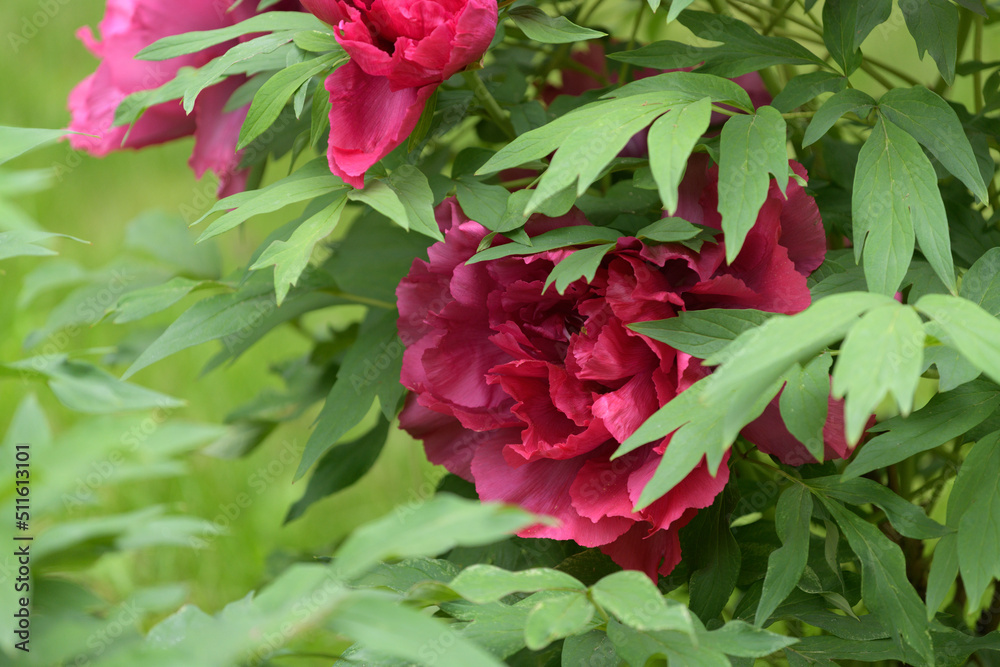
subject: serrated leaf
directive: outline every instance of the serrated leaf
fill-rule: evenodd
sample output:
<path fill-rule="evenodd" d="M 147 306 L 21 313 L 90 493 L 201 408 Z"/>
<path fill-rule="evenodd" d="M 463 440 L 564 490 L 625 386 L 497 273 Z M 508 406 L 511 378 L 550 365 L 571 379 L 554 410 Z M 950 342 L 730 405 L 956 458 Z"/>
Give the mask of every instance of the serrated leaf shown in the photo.
<path fill-rule="evenodd" d="M 559 590 L 585 590 L 585 586 L 575 578 L 561 571 L 542 568 L 536 568 L 513 572 L 489 564 L 475 564 L 465 569 L 449 583 L 449 587 L 465 599 L 477 604 L 484 604 L 497 601 L 513 593 Z"/>
<path fill-rule="evenodd" d="M 264 250 L 249 269 L 256 270 L 274 266 L 274 283 L 277 306 L 281 305 L 291 287 L 297 284 L 299 278 L 307 266 L 317 243 L 331 234 L 340 223 L 342 213 L 348 199 L 345 193 L 338 196 L 334 201 L 299 225 L 287 240 L 275 240 Z"/>
<path fill-rule="evenodd" d="M 1000 320 L 993 316 L 971 301 L 959 297 L 937 294 L 929 294 L 922 297 L 916 304 L 917 309 L 932 318 L 937 325 L 947 334 L 948 339 L 942 342 L 958 351 L 965 358 L 996 382 L 1000 383 Z"/>
<path fill-rule="evenodd" d="M 956 286 L 948 232 L 948 223 L 933 167 L 913 138 L 884 117 L 880 117 L 859 155 L 858 167 L 855 176 L 852 204 L 854 219 L 854 242 L 856 259 L 864 252 L 865 277 L 870 290 L 892 295 L 900 285 L 911 260 L 915 238 L 920 241 L 922 251 L 944 284 L 953 292 Z"/>
<path fill-rule="evenodd" d="M 817 71 L 796 76 L 789 80 L 785 87 L 775 96 L 771 104 L 782 113 L 787 113 L 826 92 L 838 93 L 846 88 L 848 82 L 846 78 L 838 74 L 831 72 Z"/>
<path fill-rule="evenodd" d="M 900 461 L 916 454 L 931 449 L 967 432 L 987 419 L 1000 403 L 1000 390 L 988 381 L 974 380 L 951 391 L 935 395 L 926 406 L 906 417 L 896 417 L 876 425 L 870 430 L 882 433 L 866 443 L 843 472 L 844 478 L 857 477 Z"/>
<path fill-rule="evenodd" d="M 525 644 L 530 650 L 539 651 L 558 639 L 582 632 L 589 624 L 595 613 L 595 609 L 583 593 L 569 593 L 544 598 L 534 605 L 528 615 L 524 626 Z"/>
<path fill-rule="evenodd" d="M 378 562 L 386 559 L 435 555 L 459 545 L 474 546 L 491 543 L 529 526 L 539 523 L 540 518 L 516 507 L 462 499 L 449 494 L 438 494 L 415 508 L 406 507 L 377 521 L 367 524 L 353 533 L 336 551 L 334 566 L 339 575 L 348 579 L 362 573 Z"/>
<path fill-rule="evenodd" d="M 782 193 L 787 185 L 789 174 L 785 132 L 786 124 L 780 113 L 771 106 L 762 106 L 752 115 L 740 115 L 730 118 L 723 127 L 721 135 L 719 173 L 719 209 L 725 241 L 727 262 L 732 263 L 738 255 L 747 234 L 756 221 L 758 213 L 766 198 L 769 185 L 769 173 L 773 174 Z"/>
<path fill-rule="evenodd" d="M 214 213 L 226 211 L 223 215 L 213 221 L 197 240 L 201 242 L 234 228 L 250 218 L 260 214 L 273 212 L 293 203 L 314 199 L 346 188 L 342 180 L 330 173 L 325 157 L 313 160 L 289 176 L 258 190 L 237 193 L 219 201 L 207 212 L 193 224 L 198 224 Z"/>
<path fill-rule="evenodd" d="M 845 478 L 837 476 L 808 479 L 807 484 L 828 496 L 853 505 L 874 504 L 883 510 L 893 527 L 902 535 L 916 539 L 934 539 L 949 534 L 949 530 L 928 517 L 920 507 L 909 502 L 894 493 L 886 487 L 870 479 L 864 478 Z"/>
<path fill-rule="evenodd" d="M 338 492 L 351 486 L 369 471 L 381 453 L 389 431 L 389 422 L 383 419 L 370 431 L 356 440 L 337 446 L 326 454 L 318 463 L 302 495 L 289 509 L 284 519 L 286 524 L 303 515 L 309 506 L 325 497 Z"/>
<path fill-rule="evenodd" d="M 319 56 L 315 58 L 291 65 L 275 74 L 256 92 L 241 129 L 237 149 L 244 148 L 271 126 L 278 117 L 291 96 L 306 82 L 314 76 L 335 68 L 338 62 L 347 62 L 342 52 L 336 52 Z"/>
<path fill-rule="evenodd" d="M 848 511 L 838 503 L 820 497 L 824 505 L 836 521 L 851 547 L 861 562 L 863 599 L 868 607 L 878 618 L 889 632 L 895 644 L 902 650 L 912 647 L 927 665 L 934 665 L 934 653 L 923 603 L 907 579 L 905 558 L 899 547 L 891 541 L 874 525 Z"/>
<path fill-rule="evenodd" d="M 802 143 L 803 147 L 807 147 L 821 138 L 845 114 L 850 112 L 864 118 L 876 104 L 874 98 L 860 90 L 852 88 L 846 88 L 828 98 L 813 117 L 803 137 Z"/>
<path fill-rule="evenodd" d="M 950 85 L 954 82 L 957 51 L 959 20 L 959 10 L 947 0 L 923 0 L 922 2 L 904 3 L 900 5 L 907 28 L 917 44 L 918 57 L 923 57 L 925 52 L 929 53 L 935 61 L 943 79 Z"/>
<path fill-rule="evenodd" d="M 615 247 L 615 243 L 608 243 L 577 250 L 560 261 L 549 274 L 543 286 L 543 293 L 554 282 L 558 294 L 563 294 L 570 284 L 582 278 L 588 283 L 592 282 L 599 267 L 605 255 Z"/>
<path fill-rule="evenodd" d="M 762 324 L 771 317 L 772 313 L 750 309 L 703 309 L 705 310 L 682 311 L 675 317 L 663 320 L 640 322 L 629 324 L 629 328 L 636 332 L 665 343 L 676 349 L 696 357 L 703 359 L 724 349 L 736 338 L 744 332 Z"/>
<path fill-rule="evenodd" d="M 198 52 L 208 48 L 248 34 L 283 31 L 318 30 L 325 30 L 326 26 L 311 14 L 302 12 L 269 12 L 254 16 L 235 25 L 213 30 L 188 32 L 183 34 L 169 36 L 159 40 L 141 50 L 136 56 L 136 60 L 165 60 L 179 56 Z"/>
<path fill-rule="evenodd" d="M 849 442 L 858 441 L 871 415 L 886 396 L 892 395 L 902 415 L 906 416 L 911 412 L 915 394 L 923 368 L 923 348 L 926 335 L 920 318 L 912 308 L 894 303 L 869 311 L 847 333 L 833 373 L 833 394 L 837 399 L 846 396 L 845 411 L 845 433 Z"/>
<path fill-rule="evenodd" d="M 692 618 L 687 608 L 675 603 L 669 605 L 654 583 L 643 573 L 632 570 L 624 570 L 604 577 L 590 588 L 590 594 L 595 603 L 615 616 L 621 623 L 639 630 L 667 630 L 676 631 L 694 637 L 695 630 Z"/>
<path fill-rule="evenodd" d="M 937 94 L 921 86 L 909 88 L 897 88 L 889 91 L 878 101 L 879 109 L 882 114 L 928 149 L 941 164 L 964 183 L 982 203 L 987 200 L 987 192 L 970 142 L 955 111 Z"/>
<path fill-rule="evenodd" d="M 980 439 L 968 453 L 959 471 L 948 507 L 949 524 L 958 523 L 957 550 L 959 569 L 967 594 L 967 613 L 971 613 L 979 608 L 982 597 L 991 581 L 1000 577 L 1000 514 L 1000 430 Z"/>
<path fill-rule="evenodd" d="M 537 42 L 554 44 L 571 43 L 604 37 L 607 33 L 576 25 L 563 16 L 550 17 L 537 7 L 527 6 L 519 6 L 510 10 L 509 15 L 519 29 L 523 31 L 527 37 Z"/>
<path fill-rule="evenodd" d="M 783 545 L 771 553 L 768 559 L 768 566 L 756 612 L 754 625 L 759 628 L 765 625 L 777 607 L 795 588 L 805 569 L 809 554 L 810 524 L 813 502 L 809 490 L 802 485 L 794 484 L 779 496 L 775 517 L 775 527 Z"/>
<path fill-rule="evenodd" d="M 690 154 L 703 133 L 708 129 L 711 115 L 711 98 L 707 97 L 693 103 L 674 107 L 654 122 L 650 128 L 648 138 L 650 168 L 656 181 L 664 207 L 671 215 L 676 211 L 678 203 L 678 188 L 685 171 Z"/>
<path fill-rule="evenodd" d="M 832 363 L 832 357 L 829 353 L 823 352 L 803 366 L 795 368 L 788 374 L 787 381 L 779 399 L 779 408 L 782 419 L 789 432 L 806 447 L 810 454 L 819 462 L 823 461 L 825 450 L 823 431 L 828 415 L 830 387 L 830 370 Z"/>

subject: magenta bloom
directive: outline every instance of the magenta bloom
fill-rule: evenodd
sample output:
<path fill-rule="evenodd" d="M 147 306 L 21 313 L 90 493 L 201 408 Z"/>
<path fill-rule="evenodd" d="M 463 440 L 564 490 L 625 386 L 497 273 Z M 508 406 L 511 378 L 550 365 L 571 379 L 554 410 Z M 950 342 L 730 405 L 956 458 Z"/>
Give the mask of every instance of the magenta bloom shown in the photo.
<path fill-rule="evenodd" d="M 303 4 L 316 16 L 334 27 L 337 41 L 351 57 L 350 61 L 332 73 L 326 81 L 331 103 L 328 157 L 331 171 L 355 187 L 362 188 L 366 170 L 400 144 L 413 131 L 428 99 L 439 84 L 483 56 L 497 30 L 497 0 L 304 0 Z"/>
<path fill-rule="evenodd" d="M 231 94 L 242 82 L 242 78 L 231 78 L 205 90 L 198 99 L 191 115 L 186 115 L 179 100 L 160 104 L 147 110 L 126 136 L 127 127 L 111 127 L 116 107 L 129 94 L 158 87 L 173 78 L 181 67 L 199 67 L 228 50 L 234 43 L 226 43 L 197 53 L 160 62 L 135 60 L 135 54 L 161 38 L 190 31 L 209 30 L 233 25 L 254 15 L 256 3 L 244 1 L 230 11 L 236 0 L 108 0 L 105 16 L 99 24 L 101 41 L 97 40 L 87 26 L 76 33 L 89 50 L 101 60 L 96 71 L 76 86 L 68 98 L 72 117 L 69 129 L 96 136 L 69 135 L 72 147 L 100 157 L 124 147 L 135 149 L 194 134 L 195 146 L 189 164 L 200 178 L 207 169 L 215 172 L 220 179 L 220 197 L 244 189 L 247 172 L 239 169 L 240 156 L 235 149 L 247 108 L 225 112 L 224 107 Z M 298 9 L 297 2 L 285 8 Z"/>
<path fill-rule="evenodd" d="M 413 392 L 400 416 L 401 426 L 423 441 L 430 460 L 475 483 L 481 499 L 506 501 L 561 520 L 558 526 L 532 526 L 520 535 L 572 540 L 586 547 L 599 547 L 622 566 L 655 575 L 670 572 L 680 559 L 678 531 L 699 509 L 710 505 L 729 479 L 725 465 L 714 478 L 704 462 L 664 497 L 638 513 L 632 509 L 669 445 L 669 437 L 614 460 L 609 457 L 647 417 L 709 372 L 696 358 L 629 330 L 629 323 L 669 318 L 683 311 L 708 308 L 751 308 L 794 314 L 811 304 L 805 278 L 825 257 L 825 237 L 815 202 L 792 181 L 785 200 L 774 184 L 737 260 L 726 266 L 723 243 L 705 243 L 699 253 L 679 244 L 645 244 L 632 237 L 621 238 L 589 284 L 579 279 L 560 296 L 553 287 L 543 293 L 543 282 L 556 263 L 576 251 L 572 248 L 466 265 L 488 230 L 465 216 L 454 199 L 444 201 L 436 213 L 446 239 L 429 248 L 429 261 L 417 260 L 398 288 L 400 337 L 406 346 L 401 381 Z M 682 193 L 682 216 L 718 229 L 717 171 L 697 157 L 690 162 Z M 810 461 L 804 447 L 785 432 L 773 431 L 765 424 L 753 438 L 761 448 L 793 463 Z M 590 224 L 578 210 L 556 220 L 535 216 L 526 229 L 533 236 L 556 227 Z M 836 404 L 829 424 L 832 452 L 843 451 L 842 408 Z"/>

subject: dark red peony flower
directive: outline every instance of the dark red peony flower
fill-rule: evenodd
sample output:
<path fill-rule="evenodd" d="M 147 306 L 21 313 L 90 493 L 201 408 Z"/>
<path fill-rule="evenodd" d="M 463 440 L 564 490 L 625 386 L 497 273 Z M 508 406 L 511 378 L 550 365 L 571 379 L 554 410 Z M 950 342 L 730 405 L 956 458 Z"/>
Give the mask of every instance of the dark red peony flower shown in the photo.
<path fill-rule="evenodd" d="M 219 195 L 223 196 L 244 190 L 247 172 L 238 169 L 241 156 L 236 151 L 237 140 L 247 109 L 223 111 L 231 94 L 244 80 L 234 77 L 208 88 L 199 96 L 191 116 L 185 113 L 180 101 L 162 103 L 147 110 L 131 129 L 123 126 L 112 128 L 115 110 L 123 99 L 133 93 L 158 87 L 175 77 L 180 67 L 198 67 L 223 54 L 232 46 L 232 42 L 161 62 L 135 60 L 136 53 L 161 38 L 191 31 L 210 30 L 233 25 L 255 14 L 256 2 L 243 2 L 234 7 L 236 0 L 185 0 L 179 3 L 161 0 L 108 0 L 106 13 L 99 25 L 101 41 L 97 40 L 89 28 L 81 28 L 77 36 L 101 61 L 96 71 L 76 86 L 68 98 L 72 118 L 69 129 L 95 136 L 69 135 L 72 147 L 99 156 L 124 148 L 140 148 L 195 134 L 195 146 L 189 164 L 199 178 L 208 170 L 215 172 L 220 180 Z M 298 3 L 286 1 L 275 9 L 300 9 Z"/>
<path fill-rule="evenodd" d="M 331 103 L 328 157 L 331 170 L 354 187 L 363 187 L 365 171 L 400 144 L 414 129 L 427 101 L 438 85 L 483 55 L 497 30 L 497 0 L 304 0 L 303 4 L 317 17 L 333 26 L 337 40 L 351 57 L 350 61 L 332 73 L 326 81 Z"/>
<path fill-rule="evenodd" d="M 637 513 L 632 509 L 670 442 L 668 438 L 611 461 L 615 449 L 651 414 L 710 371 L 695 358 L 629 330 L 628 323 L 669 318 L 682 311 L 709 308 L 751 308 L 795 314 L 811 303 L 805 277 L 824 260 L 825 237 L 815 202 L 792 181 L 784 198 L 774 184 L 739 257 L 727 266 L 723 243 L 705 243 L 699 253 L 679 244 L 645 244 L 632 237 L 620 238 L 590 283 L 579 279 L 562 294 L 541 288 L 554 265 L 576 250 L 565 249 L 466 265 L 488 230 L 465 216 L 455 200 L 446 200 L 436 212 L 446 240 L 429 248 L 429 261 L 417 260 L 398 288 L 400 336 L 406 346 L 401 381 L 413 392 L 399 418 L 403 427 L 424 442 L 429 459 L 474 483 L 482 499 L 506 501 L 560 519 L 559 526 L 534 526 L 520 535 L 572 540 L 586 547 L 599 547 L 623 567 L 668 574 L 680 559 L 678 531 L 698 510 L 710 505 L 729 479 L 725 465 L 714 478 L 704 463 L 664 497 Z M 718 229 L 717 170 L 696 156 L 688 166 L 679 215 Z M 752 436 L 760 447 L 790 461 L 804 463 L 805 448 L 789 436 L 762 428 Z M 536 215 L 526 226 L 530 236 L 563 226 L 590 224 L 578 210 L 555 220 Z M 833 449 L 843 451 L 842 408 L 835 405 L 829 425 Z"/>

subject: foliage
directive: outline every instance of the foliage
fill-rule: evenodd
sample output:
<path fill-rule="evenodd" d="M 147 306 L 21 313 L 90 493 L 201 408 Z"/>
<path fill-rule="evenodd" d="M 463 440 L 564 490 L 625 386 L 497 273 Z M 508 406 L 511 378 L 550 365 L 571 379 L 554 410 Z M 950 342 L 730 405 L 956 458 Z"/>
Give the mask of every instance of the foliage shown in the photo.
<path fill-rule="evenodd" d="M 323 80 L 350 61 L 336 30 L 303 11 L 268 12 L 226 28 L 166 37 L 137 57 L 159 62 L 236 40 L 227 53 L 123 99 L 114 123 L 134 125 L 156 104 L 178 99 L 188 112 L 221 79 L 240 77 L 234 99 L 249 107 L 238 140 L 249 185 L 193 216 L 198 246 L 172 216 L 151 213 L 129 224 L 125 251 L 99 270 L 45 257 L 20 286 L 19 305 L 54 302 L 20 358 L 2 360 L 2 382 L 42 382 L 61 405 L 80 415 L 73 427 L 56 433 L 31 393 L 19 403 L 2 448 L 7 461 L 20 441 L 33 445 L 33 594 L 38 664 L 283 664 L 294 660 L 385 665 L 828 665 L 833 664 L 996 665 L 1000 657 L 1000 215 L 995 162 L 1000 150 L 1000 63 L 983 50 L 997 34 L 1000 6 L 982 0 L 907 2 L 846 0 L 757 2 L 588 0 L 568 3 L 500 3 L 498 33 L 484 60 L 438 85 L 408 137 L 370 169 L 360 190 L 332 173 L 325 154 L 331 106 Z M 680 566 L 655 582 L 639 571 L 623 570 L 597 548 L 511 535 L 551 519 L 476 498 L 475 488 L 455 476 L 321 553 L 296 554 L 257 588 L 218 611 L 185 604 L 181 587 L 140 591 L 139 613 L 103 601 L 79 573 L 107 557 L 143 548 L 197 548 L 214 527 L 171 506 L 103 514 L 94 491 L 119 481 L 184 475 L 195 449 L 245 457 L 285 423 L 315 414 L 312 433 L 293 466 L 303 492 L 286 511 L 286 523 L 301 519 L 322 499 L 355 485 L 376 464 L 408 398 L 399 376 L 405 347 L 397 332 L 396 285 L 442 236 L 434 208 L 450 196 L 490 232 L 465 268 L 508 257 L 563 251 L 544 284 L 560 295 L 593 278 L 609 253 L 633 240 L 691 250 L 725 239 L 725 261 L 735 263 L 770 194 L 806 181 L 789 167 L 789 155 L 805 167 L 831 248 L 809 279 L 813 305 L 792 315 L 712 307 L 630 324 L 632 332 L 659 341 L 713 369 L 624 438 L 615 458 L 671 438 L 634 507 L 639 511 L 676 492 L 693 469 L 729 467 L 730 482 L 712 504 L 684 520 Z M 271 369 L 283 382 L 230 412 L 223 427 L 172 420 L 147 436 L 125 439 L 148 419 L 180 408 L 184 399 L 136 383 L 140 373 L 198 345 L 217 345 L 203 372 L 221 372 L 280 328 L 302 332 L 309 348 Z M 719 229 L 677 216 L 691 156 L 719 165 Z M 759 450 L 741 433 L 771 405 L 812 457 L 794 464 Z M 38 349 L 43 340 L 95 323 L 110 328 L 148 319 L 164 324 L 105 349 Z M 265 215 L 280 221 L 233 272 L 224 270 L 215 242 Z M 48 233 L 32 222 L 0 232 L 0 259 L 51 255 Z M 63 137 L 65 131 L 1 127 L 0 162 Z M 822 430 L 841 400 L 849 455 L 831 460 Z M 527 235 L 531 215 L 562 216 L 576 206 L 593 223 Z M 0 195 L 47 186 L 43 173 L 0 173 Z M 770 104 L 759 104 L 732 78 L 759 72 Z M 871 57 L 885 41 L 906 45 L 908 60 Z M 550 97 L 576 75 L 589 79 L 588 89 Z M 108 302 L 94 300 L 122 272 L 130 276 Z M 79 493 L 80 470 L 110 472 Z M 0 650 L 17 657 L 8 613 Z M 637 158 L 627 149 L 639 134 L 649 147 Z M 600 44 L 597 70 L 579 54 Z M 115 626 L 121 635 L 94 647 Z"/>

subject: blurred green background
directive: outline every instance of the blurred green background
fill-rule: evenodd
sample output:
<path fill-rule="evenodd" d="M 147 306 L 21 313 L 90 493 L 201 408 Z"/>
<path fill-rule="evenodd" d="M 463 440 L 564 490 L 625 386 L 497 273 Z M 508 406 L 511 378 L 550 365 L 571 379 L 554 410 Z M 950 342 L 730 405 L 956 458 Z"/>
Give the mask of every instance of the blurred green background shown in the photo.
<path fill-rule="evenodd" d="M 263 584 L 292 558 L 325 555 L 353 527 L 413 498 L 424 481 L 435 477 L 418 446 L 401 433 L 393 437 L 373 470 L 354 488 L 311 507 L 303 518 L 282 526 L 289 505 L 301 495 L 306 479 L 292 485 L 292 475 L 317 410 L 276 431 L 262 446 L 245 458 L 224 460 L 197 453 L 189 458 L 187 472 L 172 478 L 104 483 L 97 488 L 95 505 L 61 504 L 61 513 L 33 518 L 32 532 L 37 535 L 59 522 L 133 511 L 161 503 L 173 512 L 229 525 L 225 534 L 209 534 L 198 549 L 181 546 L 112 550 L 82 571 L 67 562 L 68 577 L 81 580 L 113 605 L 131 599 L 137 591 L 180 581 L 184 586 L 168 588 L 165 613 L 187 600 L 211 613 Z M 91 270 L 122 254 L 127 223 L 148 210 L 161 210 L 177 216 L 183 204 L 204 211 L 213 201 L 216 185 L 210 176 L 199 183 L 186 165 L 193 142 L 190 138 L 137 152 L 127 151 L 99 159 L 76 153 L 65 142 L 38 150 L 5 165 L 5 170 L 54 169 L 52 187 L 26 196 L 0 197 L 0 226 L 6 228 L 14 220 L 4 209 L 15 204 L 45 229 L 86 239 L 90 246 L 59 238 L 47 245 L 58 251 L 60 258 L 17 258 L 0 265 L 0 362 L 11 362 L 39 353 L 46 341 L 33 350 L 23 348 L 27 336 L 41 327 L 66 290 L 45 293 L 26 309 L 16 307 L 25 276 L 46 262 L 72 260 Z M 72 87 L 95 69 L 97 62 L 73 34 L 82 25 L 96 26 L 104 12 L 104 0 L 7 1 L 0 10 L 0 125 L 57 128 L 68 125 L 66 98 Z M 304 353 L 311 347 L 302 336 L 285 328 L 269 333 L 268 344 L 256 346 L 234 363 L 201 377 L 200 369 L 216 350 L 215 344 L 195 348 L 137 374 L 134 382 L 186 400 L 187 406 L 167 413 L 166 424 L 191 421 L 219 424 L 226 414 L 267 387 L 281 388 L 279 380 L 267 371 L 270 364 Z M 36 394 L 57 435 L 83 418 L 62 406 L 43 383 L 0 378 L 0 435 L 7 431 L 19 402 L 30 393 Z M 224 275 L 241 266 L 272 229 L 289 218 L 281 213 L 249 222 L 242 231 L 219 238 Z M 147 325 L 117 325 L 106 320 L 71 337 L 64 351 L 93 349 L 118 344 L 126 333 L 140 335 Z M 189 297 L 153 321 L 163 327 L 200 297 Z M 241 492 L 253 500 L 233 521 L 224 518 Z M 102 449 L 102 443 L 83 441 L 75 444 Z M 112 430 L 106 437 L 118 442 L 122 432 Z M 0 468 L 13 480 L 7 459 Z M 143 446 L 171 446 L 151 440 Z M 123 364 L 108 369 L 120 376 Z M 158 618 L 143 618 L 146 627 Z M 100 355 L 86 358 L 100 364 Z"/>

